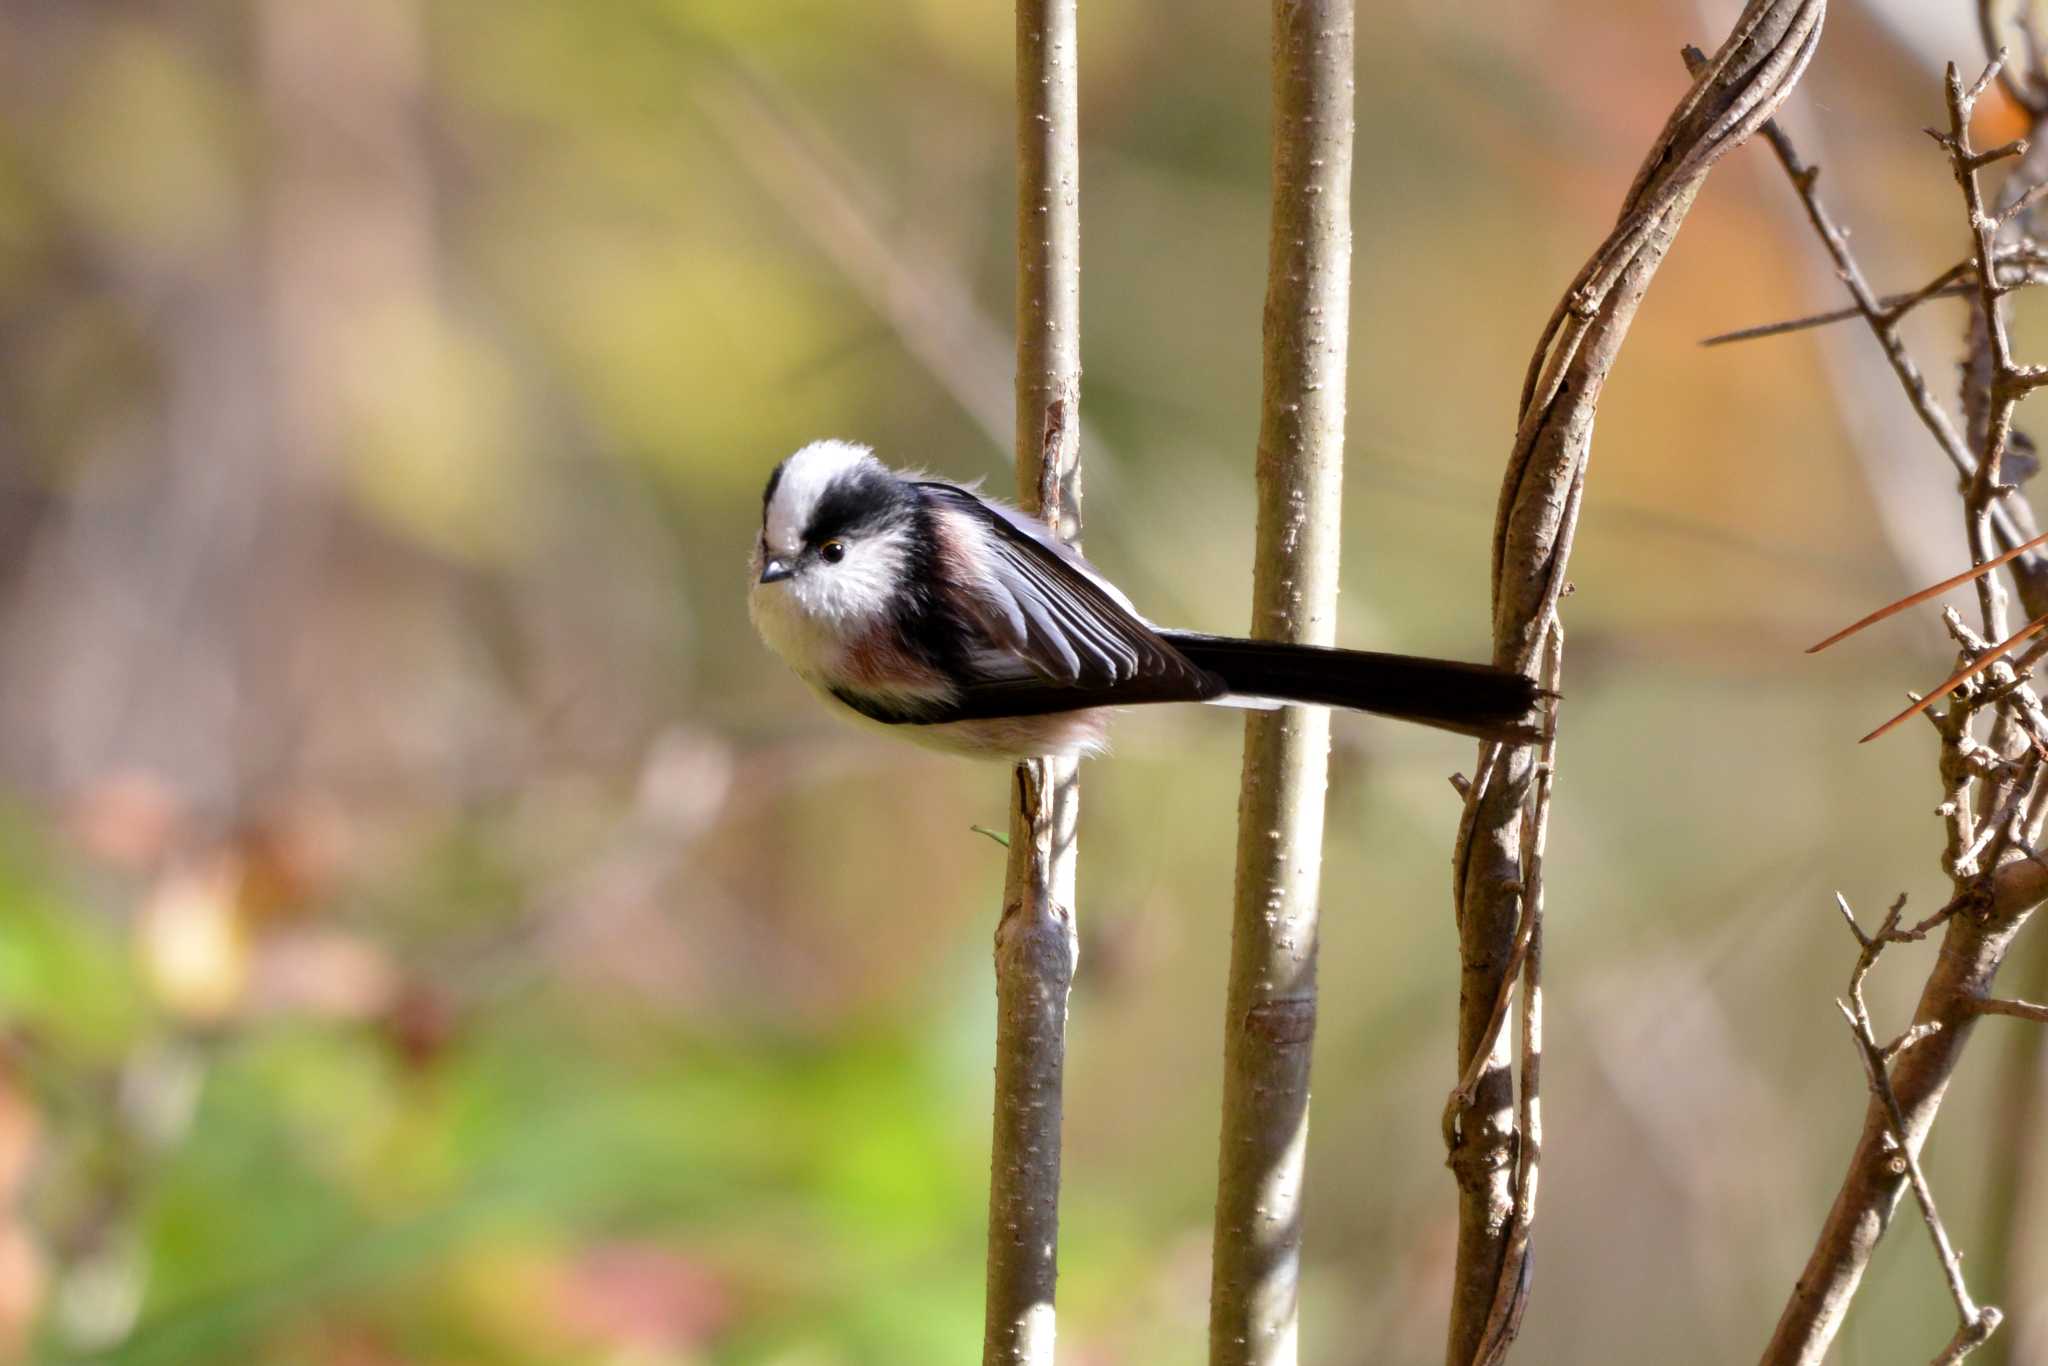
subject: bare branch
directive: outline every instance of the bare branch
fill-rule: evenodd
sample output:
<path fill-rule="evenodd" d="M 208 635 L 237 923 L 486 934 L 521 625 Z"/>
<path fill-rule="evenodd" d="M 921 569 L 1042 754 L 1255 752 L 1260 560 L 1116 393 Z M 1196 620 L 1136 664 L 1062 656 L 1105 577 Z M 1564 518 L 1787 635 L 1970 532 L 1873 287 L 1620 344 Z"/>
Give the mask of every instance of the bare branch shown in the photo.
<path fill-rule="evenodd" d="M 1895 324 L 1919 306 L 1932 300 L 1973 297 L 1978 290 L 1972 278 L 1973 262 L 1955 264 L 1917 290 L 1878 298 L 1880 319 Z M 1773 323 L 1757 325 L 1710 336 L 1698 343 L 1706 348 L 1791 334 L 1867 317 L 1863 308 L 1853 305 Z M 2048 270 L 2032 245 L 2001 246 L 1998 256 L 1998 291 L 2001 295 L 2048 282 Z M 2001 212 L 1999 221 L 2002 228 L 2019 215 Z M 2032 208 L 2039 198 L 2020 208 Z"/>
<path fill-rule="evenodd" d="M 1079 951 L 1074 912 L 1078 787 L 1075 760 L 1039 759 L 1016 767 L 1003 912 L 996 932 L 997 1055 L 989 1214 L 983 1366 L 1051 1366 L 1053 1356 L 1063 1077 L 1068 998 Z M 1071 543 L 1079 537 L 1081 506 L 1079 458 L 1079 161 L 1075 0 L 1017 0 L 1017 72 L 1018 208 L 1016 459 L 1019 500 Z"/>
<path fill-rule="evenodd" d="M 1961 477 L 1969 481 L 1977 477 L 1978 463 L 1952 419 L 1934 395 L 1916 361 L 1908 351 L 1898 329 L 1899 321 L 1873 293 L 1848 245 L 1847 235 L 1835 222 L 1816 192 L 1819 169 L 1805 162 L 1782 129 L 1772 121 L 1761 130 L 1798 195 L 1810 221 L 1832 261 L 1857 310 L 1871 328 L 1917 416 Z M 2030 538 L 2000 509 L 1992 512 L 2005 547 L 2015 547 Z"/>
<path fill-rule="evenodd" d="M 1542 1134 L 1540 1093 L 1543 1003 L 1541 982 L 1544 861 L 1557 752 L 1558 699 L 1550 708 L 1537 784 L 1525 828 L 1525 865 L 1529 870 L 1523 912 L 1526 931 L 1518 944 L 1522 1014 L 1519 1070 L 1516 1199 L 1504 1256 L 1478 1359 L 1482 1366 L 1495 1366 L 1504 1361 L 1517 1336 L 1530 1282 L 1530 1248 L 1541 1165 Z M 1559 693 L 1564 634 L 1561 623 L 1554 622 L 1545 675 L 1546 685 L 1553 694 Z"/>
<path fill-rule="evenodd" d="M 1918 1023 L 1888 1048 L 1878 1046 L 1863 993 L 1863 982 L 1886 946 L 1918 937 L 1898 933 L 1898 923 L 1906 901 L 1903 895 L 1894 903 L 1879 934 L 1867 937 L 1859 930 L 1849 909 L 1838 893 L 1837 899 L 1862 949 L 1851 975 L 1848 1000 L 1837 1002 L 1855 1038 L 1873 1097 L 1891 1123 L 1889 1135 L 1894 1144 L 1893 1165 L 1903 1169 L 1922 1211 L 1958 1313 L 1959 1330 L 1937 1361 L 1959 1361 L 1993 1333 L 2003 1318 L 1997 1306 L 1978 1306 L 1968 1291 L 1957 1254 L 1940 1216 L 1916 1151 L 1906 1140 L 1906 1122 L 1888 1075 L 1889 1062 L 1912 1043 L 1936 1035 L 1942 1026 L 1937 1020 Z"/>
<path fill-rule="evenodd" d="M 1980 623 L 1973 627 L 1951 610 L 1943 620 L 1963 653 L 1963 668 L 1905 715 L 1952 694 L 1950 705 L 1932 718 L 1939 741 L 1946 843 L 1942 857 L 1955 891 L 1941 911 L 1910 931 L 1898 927 L 1903 904 L 1894 907 L 1877 935 L 1856 934 L 1861 949 L 1845 1009 L 1873 1092 L 1844 1182 L 1762 1359 L 1766 1365 L 1822 1361 L 1905 1189 L 1914 1190 L 1956 1304 L 1960 1327 L 1937 1361 L 1957 1362 L 1988 1339 L 2000 1321 L 1997 1309 L 1975 1305 L 1919 1164 L 1919 1154 L 2008 946 L 2048 888 L 2048 872 L 2035 853 L 2048 786 L 2041 781 L 2048 722 L 2025 680 L 2042 648 L 2027 650 L 2017 671 L 2001 660 L 2048 619 L 2048 595 L 2037 556 L 2023 556 L 2033 519 L 2001 474 L 2015 408 L 2041 371 L 2014 362 L 1999 304 L 2013 282 L 2003 273 L 2038 250 L 2030 240 L 2011 239 L 2048 179 L 2038 135 L 1980 154 L 1968 143 L 1972 105 L 2002 69 L 1996 61 L 1968 88 L 1951 65 L 1943 81 L 1949 126 L 1934 132 L 1961 190 L 1973 245 L 1968 275 L 1975 317 L 1962 397 L 1972 439 L 1967 447 L 1899 342 L 1895 322 L 1874 308 L 1842 238 L 1814 196 L 1814 176 L 1775 129 L 1771 139 L 1811 218 L 1922 420 L 1962 476 L 1965 519 L 1977 568 L 1913 599 L 1976 582 Z M 1864 976 L 1887 945 L 1909 941 L 1941 924 L 1944 936 L 1909 1027 L 1889 1045 L 1878 1045 L 1861 995 Z M 2003 590 L 1990 570 L 2017 558 L 2013 569 L 2035 623 L 2008 633 Z M 1988 210 L 1979 177 L 1985 166 L 2020 156 L 1995 213 Z M 1991 715 L 1991 744 L 1971 734 L 1972 720 Z M 1885 608 L 1851 630 L 1896 611 Z"/>
<path fill-rule="evenodd" d="M 1330 718 L 1325 709 L 1291 707 L 1247 715 L 1239 821 L 1210 1321 L 1211 1366 L 1292 1366 L 1296 1355 L 1302 1200 L 1316 998 L 1319 891 Z M 1273 170 L 1267 294 L 1264 311 L 1263 406 L 1256 461 L 1258 516 L 1252 636 L 1325 645 L 1334 640 L 1350 295 L 1354 45 L 1353 0 L 1275 0 L 1272 9 Z"/>
<path fill-rule="evenodd" d="M 1972 1008 L 1976 1013 L 2008 1016 L 2037 1023 L 2048 1024 L 2048 1006 L 2027 1001 L 1996 998 L 1983 998 L 1972 1003 Z"/>
<path fill-rule="evenodd" d="M 1903 294 L 1887 295 L 1877 301 L 1881 316 L 1895 323 L 1921 304 L 1933 299 L 1968 296 L 1975 288 L 1967 282 L 1969 263 L 1958 263 L 1918 290 Z M 1700 343 L 1705 348 L 1787 334 L 1865 317 L 1863 308 L 1852 306 L 1794 319 L 1740 329 L 1708 337 Z"/>
<path fill-rule="evenodd" d="M 1963 195 L 1973 238 L 1973 250 L 1982 316 L 1988 330 L 1992 404 L 1986 434 L 1977 453 L 1977 467 L 1965 490 L 1965 509 L 1973 559 L 1980 563 L 1994 558 L 1992 518 L 2014 414 L 2021 396 L 1996 282 L 1995 264 L 1999 223 L 1986 213 L 1979 171 L 1968 144 L 1970 119 L 1975 103 L 2005 63 L 2002 47 L 1976 83 L 1965 93 L 1955 64 L 1947 65 L 1944 84 L 1950 127 L 1946 146 Z M 1976 580 L 1985 631 L 1994 638 L 2006 636 L 2003 590 L 1995 576 L 1985 575 Z"/>

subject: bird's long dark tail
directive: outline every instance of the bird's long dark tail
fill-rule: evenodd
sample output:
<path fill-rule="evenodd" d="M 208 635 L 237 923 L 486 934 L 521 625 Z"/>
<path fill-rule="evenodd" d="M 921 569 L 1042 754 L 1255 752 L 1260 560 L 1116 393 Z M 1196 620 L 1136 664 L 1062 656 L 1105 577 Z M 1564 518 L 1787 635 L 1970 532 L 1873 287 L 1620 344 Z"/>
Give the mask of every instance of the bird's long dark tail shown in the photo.
<path fill-rule="evenodd" d="M 1538 733 L 1532 711 L 1542 692 L 1529 678 L 1492 666 L 1403 655 L 1349 650 L 1169 631 L 1162 636 L 1197 666 L 1221 678 L 1233 695 L 1348 708 L 1394 717 L 1480 738 L 1531 739 Z"/>

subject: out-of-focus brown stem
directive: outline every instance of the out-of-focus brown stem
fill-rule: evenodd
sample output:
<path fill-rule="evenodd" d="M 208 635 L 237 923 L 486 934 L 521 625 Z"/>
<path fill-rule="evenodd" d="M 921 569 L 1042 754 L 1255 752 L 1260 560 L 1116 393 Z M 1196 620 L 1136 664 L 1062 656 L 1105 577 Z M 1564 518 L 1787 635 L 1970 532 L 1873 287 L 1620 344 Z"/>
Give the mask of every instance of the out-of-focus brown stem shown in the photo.
<path fill-rule="evenodd" d="M 1210 1357 L 1213 1366 L 1292 1366 L 1297 1356 L 1298 1285 L 1311 1052 L 1316 1014 L 1317 920 L 1330 716 L 1323 708 L 1292 707 L 1248 715 L 1241 787 L 1232 952 L 1224 1040 L 1224 1090 L 1211 1302 Z M 1337 588 L 1351 259 L 1350 194 L 1353 133 L 1353 0 L 1275 0 L 1272 9 L 1273 165 L 1268 284 L 1264 315 L 1263 408 L 1256 463 L 1258 510 L 1252 636 L 1321 645 L 1333 642 Z"/>
<path fill-rule="evenodd" d="M 1035 760 L 1017 768 L 1004 902 L 995 945 L 998 1021 L 983 1361 L 986 1366 L 1050 1366 L 1053 1356 L 1065 1029 L 1069 991 L 1079 952 L 1074 917 L 1078 786 L 1074 760 Z M 1016 65 L 1018 211 L 1016 462 L 1020 502 L 1073 542 L 1080 528 L 1079 433 L 1079 161 L 1075 0 L 1017 0 Z"/>

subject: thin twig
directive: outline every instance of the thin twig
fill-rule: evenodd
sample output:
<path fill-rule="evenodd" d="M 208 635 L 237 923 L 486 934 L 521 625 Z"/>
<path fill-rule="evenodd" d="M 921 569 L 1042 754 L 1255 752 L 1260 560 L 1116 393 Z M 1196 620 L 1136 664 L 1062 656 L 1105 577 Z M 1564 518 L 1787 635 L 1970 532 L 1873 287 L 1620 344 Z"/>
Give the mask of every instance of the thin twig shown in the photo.
<path fill-rule="evenodd" d="M 1015 452 L 1014 350 L 1003 320 L 986 311 L 964 271 L 892 229 L 893 215 L 855 165 L 789 93 L 734 52 L 702 73 L 689 90 L 690 100 L 742 169 L 783 207 L 787 222 L 804 233 L 932 380 L 998 449 Z M 1179 557 L 1163 537 L 1132 537 L 1123 549 L 1147 578 L 1147 597 L 1184 616 L 1203 606 L 1187 591 Z M 1089 451 L 1089 486 L 1116 506 L 1129 480 L 1103 433 L 1082 414 L 1077 419 L 1079 445 Z"/>
<path fill-rule="evenodd" d="M 2001 310 L 2005 253 L 2034 253 L 2032 241 L 1999 242 L 2039 196 L 2018 174 L 2009 179 L 1999 212 L 1988 212 L 1979 176 L 1986 167 L 2028 151 L 2020 141 L 1979 153 L 1968 144 L 1971 107 L 2001 70 L 1997 61 L 1967 88 L 1951 64 L 1944 79 L 1947 131 L 1934 131 L 1960 188 L 1973 242 L 1969 276 L 1977 316 L 1963 394 L 1975 451 L 1965 447 L 1899 342 L 1894 326 L 1873 314 L 1846 246 L 1813 195 L 1813 177 L 1780 134 L 1773 141 L 1839 271 L 1859 301 L 1917 411 L 1963 476 L 1964 513 L 1977 570 L 1940 587 L 1976 581 L 1980 624 L 1973 627 L 1951 610 L 1942 617 L 1966 664 L 1917 710 L 1953 689 L 1953 701 L 1932 719 L 1939 740 L 1946 842 L 1942 859 L 1954 889 L 1943 910 L 1911 930 L 1900 929 L 1901 901 L 1875 935 L 1865 935 L 1842 905 L 1861 950 L 1843 1009 L 1855 1035 L 1872 1093 L 1861 1135 L 1842 1186 L 1763 1357 L 1764 1363 L 1818 1363 L 1825 1355 L 1904 1190 L 1914 1190 L 1957 1307 L 1960 1328 L 1936 1361 L 1957 1362 L 1988 1339 L 2000 1320 L 1997 1309 L 1975 1304 L 1919 1163 L 1919 1154 L 1995 975 L 2014 937 L 2048 888 L 2048 872 L 2035 853 L 2048 800 L 2041 753 L 2048 752 L 2048 722 L 2023 673 L 2000 661 L 2032 628 L 2006 631 L 2004 593 L 1990 569 L 2012 557 L 2024 504 L 2008 510 L 2002 473 L 2016 405 L 2044 372 L 2014 362 Z M 1911 941 L 1940 924 L 1945 932 L 1909 1027 L 1889 1045 L 1878 1045 L 1863 998 L 1863 979 L 1887 945 Z M 2016 569 L 2032 614 L 2043 613 L 2034 561 L 2023 559 Z M 1973 720 L 1992 716 L 1990 745 L 1971 733 Z M 2020 663 L 2029 669 L 2043 651 L 2028 650 Z M 2034 153 L 2020 165 L 2037 174 Z"/>
<path fill-rule="evenodd" d="M 1922 304 L 1936 299 L 1966 298 L 1976 294 L 1971 263 L 1963 262 L 1951 267 L 1924 287 L 1907 293 L 1886 295 L 1877 300 L 1883 317 L 1894 325 Z M 1712 347 L 1791 334 L 1866 317 L 1862 307 L 1854 305 L 1772 323 L 1753 326 L 1707 337 L 1699 343 L 1702 347 Z M 2019 249 L 2000 249 L 1999 293 L 2003 294 L 2048 282 L 2048 269 L 2032 259 L 2019 260 Z"/>
<path fill-rule="evenodd" d="M 1882 316 L 1894 323 L 1923 303 L 1935 299 L 1967 296 L 1975 288 L 1964 280 L 1970 269 L 1968 263 L 1959 263 L 1944 272 L 1926 286 L 1910 293 L 1886 295 L 1877 300 Z M 1863 308 L 1852 306 L 1774 323 L 1759 325 L 1714 335 L 1702 340 L 1700 346 L 1711 347 L 1778 336 L 1865 317 Z"/>
<path fill-rule="evenodd" d="M 1483 1366 L 1500 1366 L 1517 1338 L 1531 1280 L 1531 1243 L 1541 1166 L 1541 1077 L 1543 1004 L 1541 978 L 1544 897 L 1543 872 L 1556 764 L 1564 633 L 1561 621 L 1553 621 L 1544 682 L 1552 694 L 1536 786 L 1525 825 L 1525 864 L 1528 870 L 1523 916 L 1528 932 L 1519 940 L 1521 1017 L 1515 1204 L 1504 1256 L 1478 1359 Z"/>
<path fill-rule="evenodd" d="M 2012 1017 L 2037 1023 L 2048 1023 L 2048 1006 L 2027 1001 L 1996 998 L 1984 998 L 1973 1002 L 1972 1009 L 1979 1014 L 1992 1014 Z"/>
<path fill-rule="evenodd" d="M 1834 264 L 1836 272 L 1879 343 L 1913 409 L 1958 474 L 1967 481 L 1977 478 L 1978 464 L 1953 420 L 1935 397 L 1920 368 L 1907 349 L 1898 329 L 1898 322 L 1871 289 L 1848 245 L 1847 236 L 1834 220 L 1817 193 L 1819 169 L 1805 162 L 1780 126 L 1772 120 L 1761 130 L 1792 184 L 1811 223 Z M 1992 513 L 2007 549 L 2029 538 L 1996 508 Z"/>
<path fill-rule="evenodd" d="M 1050 1366 L 1053 1360 L 1063 1078 L 1068 997 L 1079 954 L 1074 911 L 1078 786 L 1075 760 L 1041 758 L 1016 767 L 1003 911 L 996 933 L 997 1036 L 983 1366 Z M 1018 0 L 1016 62 L 1018 226 L 1016 461 L 1019 499 L 1072 544 L 1079 536 L 1081 507 L 1079 456 L 1079 160 L 1075 0 Z"/>
<path fill-rule="evenodd" d="M 1959 1258 L 1940 1215 L 1914 1146 L 1908 1140 L 1908 1127 L 1887 1071 L 1892 1058 L 1912 1043 L 1939 1031 L 1939 1022 L 1926 1022 L 1907 1032 L 1887 1049 L 1877 1044 L 1863 991 L 1864 981 L 1886 946 L 1912 938 L 1898 934 L 1898 924 L 1907 899 L 1903 895 L 1893 904 L 1878 935 L 1864 936 L 1840 894 L 1837 898 L 1862 949 L 1850 979 L 1848 1000 L 1837 1002 L 1857 1042 L 1870 1089 L 1888 1117 L 1895 1146 L 1894 1164 L 1902 1167 L 1920 1206 L 1958 1314 L 1960 1329 L 1937 1361 L 1955 1363 L 1988 1338 L 2003 1318 L 1997 1306 L 1978 1306 L 1967 1288 Z"/>
<path fill-rule="evenodd" d="M 1982 563 L 1995 557 L 1991 520 L 2001 491 L 2003 461 L 2018 403 L 2024 395 L 2023 377 L 2013 361 L 1995 271 L 1998 221 L 1986 213 L 1980 176 L 1981 164 L 1969 147 L 1969 123 L 1976 101 L 2004 64 L 2003 48 L 1966 93 L 1954 62 L 1946 66 L 1944 88 L 1950 123 L 1948 136 L 1938 139 L 1948 150 L 1956 178 L 1962 188 L 1968 220 L 1972 229 L 1975 278 L 1990 345 L 1992 404 L 1987 433 L 1965 492 L 1965 508 L 1973 560 Z M 1976 581 L 1985 632 L 1994 638 L 2007 636 L 2003 587 L 1994 575 L 1983 575 Z"/>

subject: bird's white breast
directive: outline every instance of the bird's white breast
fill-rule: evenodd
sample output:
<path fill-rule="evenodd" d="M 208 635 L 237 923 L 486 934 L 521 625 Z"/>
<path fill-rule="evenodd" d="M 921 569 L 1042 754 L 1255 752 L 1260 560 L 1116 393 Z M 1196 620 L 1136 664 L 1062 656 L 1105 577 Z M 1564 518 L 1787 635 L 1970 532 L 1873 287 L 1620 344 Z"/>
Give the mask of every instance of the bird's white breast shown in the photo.
<path fill-rule="evenodd" d="M 831 686 L 826 680 L 835 674 L 845 647 L 845 634 L 842 622 L 805 611 L 794 593 L 784 584 L 756 584 L 748 594 L 749 615 L 761 639 L 800 676 L 817 686 Z"/>

